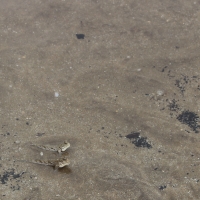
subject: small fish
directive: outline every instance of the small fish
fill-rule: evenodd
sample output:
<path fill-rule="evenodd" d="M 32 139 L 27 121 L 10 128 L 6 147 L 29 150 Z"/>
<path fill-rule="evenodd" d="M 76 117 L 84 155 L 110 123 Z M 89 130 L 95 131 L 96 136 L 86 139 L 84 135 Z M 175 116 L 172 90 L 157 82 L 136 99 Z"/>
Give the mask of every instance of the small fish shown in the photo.
<path fill-rule="evenodd" d="M 62 168 L 66 166 L 70 165 L 70 162 L 68 158 L 64 157 L 65 158 L 50 160 L 38 160 L 40 159 L 36 160 L 28 161 L 22 160 L 18 160 L 16 161 L 23 162 L 27 162 L 37 164 L 43 165 L 50 166 L 54 167 L 55 169 Z"/>
<path fill-rule="evenodd" d="M 50 151 L 55 151 L 59 153 L 66 151 L 70 146 L 70 143 L 68 141 L 64 141 L 64 144 L 56 147 L 57 146 L 50 146 L 42 145 L 32 144 L 30 145 L 35 146 L 42 149 Z"/>

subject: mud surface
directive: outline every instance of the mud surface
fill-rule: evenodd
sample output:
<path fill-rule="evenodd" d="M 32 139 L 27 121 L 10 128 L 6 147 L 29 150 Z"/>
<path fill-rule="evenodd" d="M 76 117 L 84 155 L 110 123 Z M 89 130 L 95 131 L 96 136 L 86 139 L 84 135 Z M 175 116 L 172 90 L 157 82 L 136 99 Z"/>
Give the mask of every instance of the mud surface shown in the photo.
<path fill-rule="evenodd" d="M 116 200 L 127 199 L 144 200 L 177 199 L 190 200 L 200 199 L 200 111 L 200 60 L 199 53 L 200 3 L 196 1 L 179 0 L 175 1 L 143 0 L 112 1 L 104 0 L 86 0 L 82 1 L 72 0 L 34 0 L 2 0 L 0 10 L 0 124 L 1 128 L 0 137 L 0 200 L 13 199 L 46 200 L 51 199 L 62 200 L 66 199 L 87 200 Z M 58 145 L 66 139 L 72 144 L 67 153 L 71 162 L 70 166 L 57 171 L 50 167 L 26 162 L 33 159 L 53 159 L 63 155 L 32 147 L 30 143 L 45 145 Z"/>

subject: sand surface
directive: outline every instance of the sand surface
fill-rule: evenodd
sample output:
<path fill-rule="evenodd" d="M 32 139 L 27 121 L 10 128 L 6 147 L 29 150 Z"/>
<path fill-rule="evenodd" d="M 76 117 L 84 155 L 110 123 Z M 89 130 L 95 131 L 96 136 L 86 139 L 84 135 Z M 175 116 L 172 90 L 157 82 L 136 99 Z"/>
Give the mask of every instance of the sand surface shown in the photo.
<path fill-rule="evenodd" d="M 33 0 L 1 0 L 0 15 L 0 122 L 1 129 L 0 136 L 0 200 L 18 199 L 23 200 L 132 200 L 190 200 L 196 200 L 200 199 L 200 65 L 199 49 L 200 45 L 200 5 L 198 1 L 179 0 L 175 1 L 145 0 Z M 27 161 L 35 159 L 56 159 L 67 155 L 72 163 L 59 171 L 48 166 L 33 164 Z M 72 146 L 65 153 L 60 155 L 55 152 L 46 151 L 30 145 L 60 145 L 64 140 L 68 140 Z"/>

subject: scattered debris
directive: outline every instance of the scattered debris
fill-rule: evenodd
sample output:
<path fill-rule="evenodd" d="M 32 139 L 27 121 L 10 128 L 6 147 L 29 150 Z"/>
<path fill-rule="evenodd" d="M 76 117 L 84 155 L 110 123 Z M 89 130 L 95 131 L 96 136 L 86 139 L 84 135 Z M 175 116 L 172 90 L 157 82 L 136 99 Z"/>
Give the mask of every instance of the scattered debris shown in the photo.
<path fill-rule="evenodd" d="M 3 175 L 0 175 L 0 180 L 2 184 L 6 184 L 10 177 L 10 179 L 16 179 L 22 177 L 20 176 L 26 172 L 23 172 L 19 174 L 15 174 L 15 173 L 14 169 L 9 169 L 9 170 L 4 172 Z"/>
<path fill-rule="evenodd" d="M 186 85 L 190 82 L 190 80 L 188 76 L 184 75 L 182 75 L 182 77 L 178 80 L 175 81 L 175 86 L 177 86 L 180 90 L 182 94 L 185 92 Z"/>
<path fill-rule="evenodd" d="M 137 132 L 132 132 L 125 137 L 129 139 L 130 139 L 133 144 L 137 147 L 145 147 L 149 149 L 152 148 L 151 143 L 150 145 L 147 141 L 147 137 L 143 137 L 139 135 L 141 134 Z"/>
<path fill-rule="evenodd" d="M 170 111 L 175 111 L 176 113 L 179 109 L 180 110 L 178 103 L 177 105 L 177 100 L 174 99 L 170 101 L 168 106 Z"/>
<path fill-rule="evenodd" d="M 168 186 L 164 185 L 162 186 L 161 187 L 160 185 L 159 190 L 163 190 Z"/>
<path fill-rule="evenodd" d="M 198 125 L 199 117 L 196 113 L 188 111 L 188 110 L 184 111 L 176 118 L 180 121 L 180 122 L 189 126 L 195 133 L 199 133 L 200 132 L 196 129 L 200 128 L 200 125 Z"/>

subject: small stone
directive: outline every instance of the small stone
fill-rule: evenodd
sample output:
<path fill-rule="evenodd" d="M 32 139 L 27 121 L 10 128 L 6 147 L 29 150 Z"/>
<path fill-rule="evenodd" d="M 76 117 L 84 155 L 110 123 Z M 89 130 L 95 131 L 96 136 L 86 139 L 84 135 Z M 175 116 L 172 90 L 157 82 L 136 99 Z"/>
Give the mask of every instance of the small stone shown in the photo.
<path fill-rule="evenodd" d="M 158 96 L 162 96 L 164 93 L 164 91 L 162 90 L 157 90 L 157 94 Z"/>
<path fill-rule="evenodd" d="M 59 93 L 57 92 L 55 92 L 55 97 L 59 97 Z"/>

